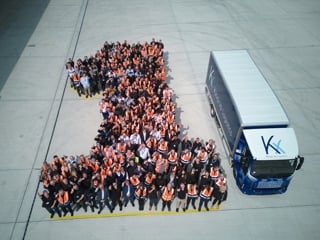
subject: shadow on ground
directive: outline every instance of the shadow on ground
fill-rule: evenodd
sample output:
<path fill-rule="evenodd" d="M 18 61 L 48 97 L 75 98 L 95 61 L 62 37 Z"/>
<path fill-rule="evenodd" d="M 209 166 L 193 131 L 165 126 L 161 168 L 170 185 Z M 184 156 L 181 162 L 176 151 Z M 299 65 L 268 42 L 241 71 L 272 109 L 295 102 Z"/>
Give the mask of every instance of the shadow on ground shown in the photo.
<path fill-rule="evenodd" d="M 28 42 L 39 22 L 50 1 L 51 0 L 4 0 L 1 1 L 0 14 L 0 73 L 1 71 L 0 80 L 0 91 L 1 91 L 15 66 L 20 57 Z"/>

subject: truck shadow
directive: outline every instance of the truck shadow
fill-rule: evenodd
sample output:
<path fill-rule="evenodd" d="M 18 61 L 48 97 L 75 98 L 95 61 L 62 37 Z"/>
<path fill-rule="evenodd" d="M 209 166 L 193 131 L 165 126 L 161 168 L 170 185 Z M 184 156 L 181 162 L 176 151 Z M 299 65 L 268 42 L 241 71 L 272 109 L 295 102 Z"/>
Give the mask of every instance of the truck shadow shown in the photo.
<path fill-rule="evenodd" d="M 0 80 L 0 91 L 1 91 L 20 57 L 26 47 L 29 40 L 36 28 L 40 20 L 48 5 L 49 0 L 36 0 L 32 1 L 24 0 L 5 0 L 1 1 L 0 16 L 0 73 L 1 71 Z"/>

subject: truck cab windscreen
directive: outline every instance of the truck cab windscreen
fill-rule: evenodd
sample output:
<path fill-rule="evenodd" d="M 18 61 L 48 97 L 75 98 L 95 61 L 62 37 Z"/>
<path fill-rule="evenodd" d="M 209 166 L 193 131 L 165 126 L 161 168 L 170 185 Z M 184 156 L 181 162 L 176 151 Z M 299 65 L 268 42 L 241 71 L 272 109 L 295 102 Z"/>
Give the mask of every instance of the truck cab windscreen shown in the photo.
<path fill-rule="evenodd" d="M 253 177 L 261 179 L 262 178 L 285 178 L 291 176 L 294 172 L 296 168 L 297 162 L 297 160 L 293 159 L 289 159 L 291 160 L 258 160 L 254 161 L 254 162 L 251 169 L 251 174 Z"/>

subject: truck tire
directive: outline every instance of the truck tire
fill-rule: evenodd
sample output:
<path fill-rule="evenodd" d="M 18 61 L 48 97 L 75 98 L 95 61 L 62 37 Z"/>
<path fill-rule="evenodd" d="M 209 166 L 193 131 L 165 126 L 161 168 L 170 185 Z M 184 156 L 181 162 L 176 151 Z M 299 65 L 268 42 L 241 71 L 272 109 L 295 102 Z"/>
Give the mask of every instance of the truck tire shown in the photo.
<path fill-rule="evenodd" d="M 213 118 L 216 116 L 215 111 L 213 106 L 211 104 L 210 111 L 210 116 Z"/>
<path fill-rule="evenodd" d="M 237 178 L 237 173 L 235 167 L 233 166 L 232 170 L 233 168 L 233 175 L 236 180 Z"/>

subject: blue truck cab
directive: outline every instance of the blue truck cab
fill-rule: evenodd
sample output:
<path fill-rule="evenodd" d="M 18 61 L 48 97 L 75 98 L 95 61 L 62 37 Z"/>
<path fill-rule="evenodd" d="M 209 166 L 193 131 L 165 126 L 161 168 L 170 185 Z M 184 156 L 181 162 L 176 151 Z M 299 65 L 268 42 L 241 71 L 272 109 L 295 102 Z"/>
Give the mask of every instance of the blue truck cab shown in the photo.
<path fill-rule="evenodd" d="M 233 50 L 231 51 L 214 51 L 210 52 L 209 63 L 205 89 L 209 100 L 211 115 L 216 121 L 220 133 L 226 150 L 229 156 L 229 163 L 233 168 L 233 172 L 237 185 L 241 191 L 246 194 L 269 194 L 284 193 L 287 189 L 291 179 L 295 171 L 301 168 L 304 158 L 299 156 L 298 145 L 294 129 L 290 127 L 288 118 L 279 101 L 246 50 Z"/>

